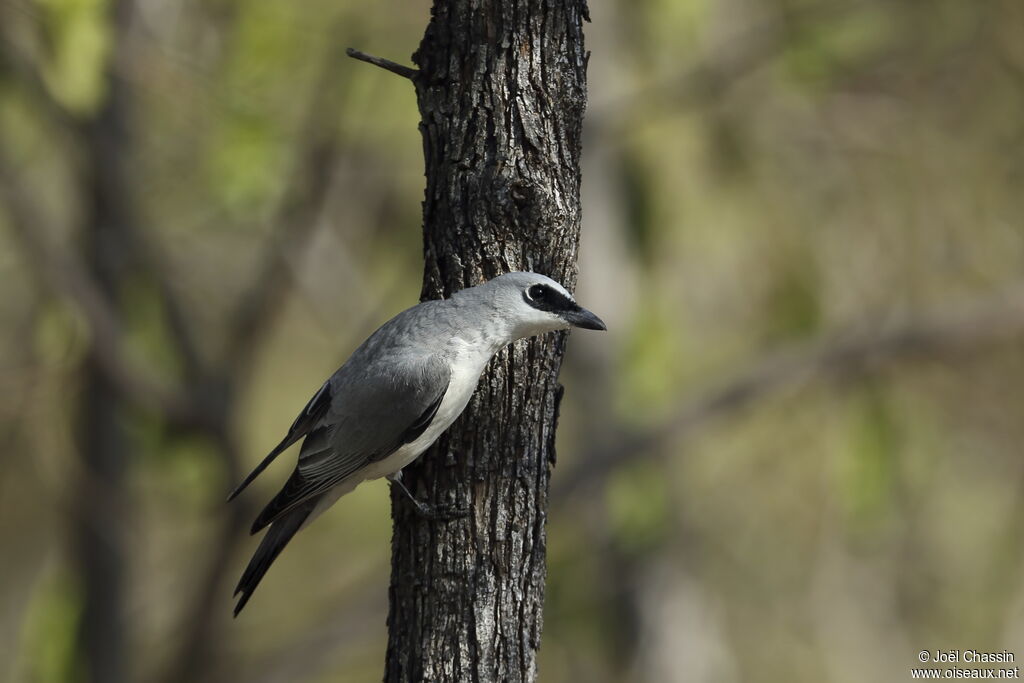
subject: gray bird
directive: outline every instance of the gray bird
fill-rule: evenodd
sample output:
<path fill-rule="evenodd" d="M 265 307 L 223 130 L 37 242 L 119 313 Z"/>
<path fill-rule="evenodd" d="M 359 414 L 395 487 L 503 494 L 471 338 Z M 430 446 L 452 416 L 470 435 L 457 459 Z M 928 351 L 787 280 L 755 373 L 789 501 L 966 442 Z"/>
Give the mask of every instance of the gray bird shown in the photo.
<path fill-rule="evenodd" d="M 400 313 L 375 331 L 316 392 L 281 441 L 229 496 L 232 500 L 282 452 L 304 437 L 295 469 L 281 490 L 258 515 L 251 529 L 252 534 L 271 525 L 234 590 L 242 595 L 233 612 L 237 616 L 276 557 L 295 534 L 362 481 L 384 477 L 401 487 L 421 511 L 426 510 L 401 483 L 401 470 L 423 453 L 464 410 L 487 363 L 502 347 L 523 338 L 570 327 L 605 330 L 605 324 L 594 314 L 580 307 L 560 284 L 545 276 L 528 272 L 513 272 L 456 293 L 448 299 L 423 302 Z"/>

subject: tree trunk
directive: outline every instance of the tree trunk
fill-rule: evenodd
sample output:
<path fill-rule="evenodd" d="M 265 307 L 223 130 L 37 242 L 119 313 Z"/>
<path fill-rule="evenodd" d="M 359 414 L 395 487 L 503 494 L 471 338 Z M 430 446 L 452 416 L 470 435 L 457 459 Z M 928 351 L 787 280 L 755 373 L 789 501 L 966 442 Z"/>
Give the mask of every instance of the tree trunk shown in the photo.
<path fill-rule="evenodd" d="M 125 523 L 128 498 L 125 488 L 128 448 L 121 397 L 93 351 L 84 360 L 82 389 L 78 413 L 77 436 L 82 478 L 75 488 L 76 496 L 73 524 L 73 550 L 81 581 L 83 605 L 77 643 L 78 657 L 89 683 L 116 683 L 129 680 L 125 624 Z M 132 9 L 130 0 L 119 0 L 109 8 L 113 39 L 104 103 L 81 126 L 84 154 L 81 178 L 84 203 L 82 234 L 83 260 L 101 293 L 116 306 L 129 263 L 126 254 L 126 234 L 133 219 L 128 190 L 128 87 L 120 70 L 126 57 L 126 35 Z"/>
<path fill-rule="evenodd" d="M 508 271 L 531 270 L 549 275 L 571 289 L 575 283 L 580 217 L 580 140 L 585 100 L 586 57 L 581 26 L 588 14 L 584 0 L 435 0 L 430 23 L 414 59 L 420 70 L 415 80 L 421 116 L 427 179 L 424 205 L 425 299 L 442 296 Z M 419 518 L 400 492 L 391 497 L 394 523 L 386 681 L 533 681 L 536 675 L 546 572 L 546 518 L 550 469 L 555 460 L 554 439 L 561 388 L 557 381 L 566 333 L 516 343 L 493 360 L 466 412 L 418 462 L 404 470 L 405 481 L 417 497 L 440 507 L 466 508 L 469 516 L 448 521 Z"/>

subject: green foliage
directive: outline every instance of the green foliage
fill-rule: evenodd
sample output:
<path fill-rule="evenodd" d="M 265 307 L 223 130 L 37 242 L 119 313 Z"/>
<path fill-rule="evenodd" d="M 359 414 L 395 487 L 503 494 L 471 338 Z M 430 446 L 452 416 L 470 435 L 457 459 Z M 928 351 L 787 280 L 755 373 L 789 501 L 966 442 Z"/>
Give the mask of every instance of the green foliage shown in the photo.
<path fill-rule="evenodd" d="M 637 310 L 623 348 L 624 361 L 622 368 L 624 373 L 623 392 L 617 399 L 621 408 L 630 418 L 639 422 L 650 422 L 677 391 L 684 361 L 681 351 L 684 341 L 675 328 L 673 312 L 656 308 L 654 301 Z"/>
<path fill-rule="evenodd" d="M 47 82 L 62 105 L 77 113 L 88 114 L 99 105 L 105 89 L 104 75 L 109 47 L 110 32 L 106 19 L 109 0 L 38 0 L 38 5 L 46 18 L 40 27 L 45 31 L 44 38 L 48 52 L 45 74 Z M 118 77 L 127 77 L 126 73 Z"/>
<path fill-rule="evenodd" d="M 897 20 L 894 12 L 880 4 L 866 4 L 861 10 L 843 16 L 841 20 L 830 22 L 810 22 L 799 26 L 791 36 L 783 55 L 782 64 L 794 82 L 815 93 L 826 94 L 839 85 L 840 79 L 860 70 L 869 69 L 874 61 L 897 46 L 903 35 L 897 28 Z"/>
<path fill-rule="evenodd" d="M 58 365 L 70 367 L 83 358 L 87 348 L 89 336 L 85 323 L 75 309 L 63 302 L 54 302 L 43 307 L 38 311 L 33 347 L 41 362 L 48 365 Z"/>
<path fill-rule="evenodd" d="M 819 329 L 821 322 L 820 282 L 817 277 L 815 265 L 806 254 L 804 259 L 787 261 L 773 271 L 774 278 L 767 288 L 764 312 L 765 338 L 771 344 L 790 339 L 812 336 Z"/>
<path fill-rule="evenodd" d="M 624 554 L 641 556 L 654 550 L 664 543 L 670 528 L 670 513 L 671 507 L 670 486 L 662 467 L 648 465 L 629 468 L 619 473 L 608 483 L 606 494 L 608 513 L 611 522 L 613 538 Z"/>
<path fill-rule="evenodd" d="M 212 501 L 220 502 L 226 494 L 221 469 L 216 458 L 218 453 L 207 440 L 195 438 L 178 438 L 170 440 L 165 440 L 157 452 L 162 462 L 159 466 L 160 490 L 173 494 L 178 505 L 191 510 L 200 509 Z"/>
<path fill-rule="evenodd" d="M 125 345 L 124 353 L 139 356 L 146 365 L 161 375 L 172 377 L 179 374 L 181 359 L 174 353 L 172 336 L 167 326 L 166 312 L 157 285 L 149 278 L 141 274 L 137 274 L 130 278 L 120 293 L 121 307 L 125 321 Z"/>
<path fill-rule="evenodd" d="M 226 117 L 212 136 L 216 142 L 211 149 L 205 176 L 208 186 L 229 213 L 245 215 L 255 206 L 263 205 L 277 192 L 283 167 L 282 149 L 271 123 L 259 114 L 251 111 L 242 111 Z"/>
<path fill-rule="evenodd" d="M 654 212 L 650 174 L 637 155 L 625 152 L 616 166 L 619 183 L 622 189 L 625 219 L 622 229 L 630 247 L 634 250 L 640 261 L 645 264 L 650 264 L 658 243 L 656 232 L 657 228 Z"/>
<path fill-rule="evenodd" d="M 84 680 L 77 661 L 75 644 L 77 639 L 82 607 L 82 598 L 75 577 L 64 569 L 58 569 L 43 576 L 35 585 L 22 628 L 21 639 L 20 665 L 24 668 L 25 679 L 37 683 L 76 683 Z"/>
<path fill-rule="evenodd" d="M 850 531 L 856 538 L 880 540 L 879 534 L 890 521 L 897 494 L 897 479 L 900 469 L 899 460 L 901 448 L 901 424 L 895 416 L 881 388 L 869 386 L 854 400 L 854 408 L 850 417 L 850 435 L 847 448 L 839 455 L 836 484 Z"/>

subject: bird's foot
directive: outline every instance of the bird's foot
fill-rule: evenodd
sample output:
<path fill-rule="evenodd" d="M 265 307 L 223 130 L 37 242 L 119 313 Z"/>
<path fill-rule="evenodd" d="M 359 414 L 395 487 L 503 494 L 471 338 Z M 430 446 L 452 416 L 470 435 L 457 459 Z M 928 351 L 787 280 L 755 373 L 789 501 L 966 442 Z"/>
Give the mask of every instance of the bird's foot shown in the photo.
<path fill-rule="evenodd" d="M 469 508 L 453 505 L 431 505 L 417 499 L 408 489 L 401 480 L 401 473 L 397 472 L 396 476 L 388 477 L 390 481 L 401 489 L 411 502 L 419 515 L 423 518 L 438 521 L 449 521 L 469 517 Z"/>
<path fill-rule="evenodd" d="M 468 517 L 470 512 L 468 508 L 455 505 L 430 505 L 414 499 L 415 509 L 420 516 L 426 519 L 437 521 L 451 521 Z"/>

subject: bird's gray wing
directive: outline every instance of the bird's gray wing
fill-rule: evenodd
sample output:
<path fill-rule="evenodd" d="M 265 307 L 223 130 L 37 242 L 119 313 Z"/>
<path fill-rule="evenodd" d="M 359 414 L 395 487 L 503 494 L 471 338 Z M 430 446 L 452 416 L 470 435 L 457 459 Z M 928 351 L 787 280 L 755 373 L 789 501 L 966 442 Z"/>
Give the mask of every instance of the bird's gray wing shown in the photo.
<path fill-rule="evenodd" d="M 297 467 L 283 488 L 259 515 L 253 526 L 253 533 L 305 502 L 329 490 L 367 465 L 385 458 L 420 436 L 432 421 L 447 390 L 450 379 L 449 364 L 435 355 L 404 359 L 402 363 L 366 372 L 341 373 L 331 380 L 331 407 L 303 442 Z"/>
<path fill-rule="evenodd" d="M 331 403 L 331 380 L 327 380 L 308 403 L 292 424 L 284 438 L 234 490 L 227 496 L 229 502 L 245 489 L 278 455 L 304 436 L 313 431 L 329 410 Z"/>

